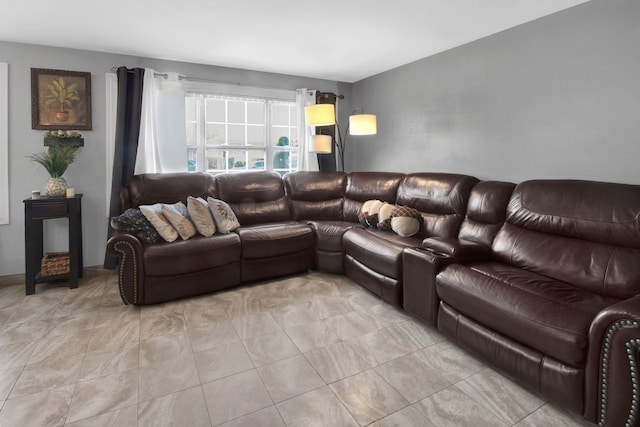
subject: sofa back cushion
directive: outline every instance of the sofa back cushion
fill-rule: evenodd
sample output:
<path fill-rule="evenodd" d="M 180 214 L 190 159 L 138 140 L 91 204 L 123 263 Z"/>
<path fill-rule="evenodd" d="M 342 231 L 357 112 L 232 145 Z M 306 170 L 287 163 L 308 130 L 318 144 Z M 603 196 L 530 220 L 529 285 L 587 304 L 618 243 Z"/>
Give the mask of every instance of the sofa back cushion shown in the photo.
<path fill-rule="evenodd" d="M 498 233 L 493 244 L 494 255 L 502 261 L 610 297 L 627 298 L 640 293 L 640 186 L 586 181 L 564 180 L 537 180 L 520 183 L 515 189 L 508 206 L 506 223 Z"/>
<path fill-rule="evenodd" d="M 127 187 L 123 187 L 121 191 L 121 207 L 123 211 L 129 208 L 136 208 L 142 205 L 152 205 L 158 203 L 174 203 L 181 201 L 186 204 L 189 196 L 206 198 L 210 196 L 215 197 L 215 184 L 213 176 L 207 173 L 188 173 L 170 173 L 146 174 L 136 175 L 132 177 Z"/>
<path fill-rule="evenodd" d="M 353 172 L 348 175 L 343 210 L 343 220 L 354 222 L 358 222 L 358 214 L 364 202 L 368 200 L 375 199 L 393 204 L 395 203 L 398 187 L 405 175 L 400 173 L 380 172 Z"/>
<path fill-rule="evenodd" d="M 242 226 L 260 223 L 283 221 L 291 219 L 289 208 L 285 195 L 283 182 L 280 175 L 274 172 L 260 171 L 234 174 L 217 175 L 215 179 L 218 198 L 224 200 L 233 210 Z"/>
<path fill-rule="evenodd" d="M 462 239 L 485 245 L 490 247 L 496 235 L 504 223 L 506 218 L 506 212 L 509 201 L 515 187 L 514 183 L 495 181 L 482 181 L 473 187 L 469 199 L 467 206 L 466 217 L 462 223 L 458 237 Z"/>
<path fill-rule="evenodd" d="M 344 172 L 312 172 L 300 171 L 286 174 L 283 178 L 286 194 L 289 201 L 293 219 L 299 220 L 303 219 L 314 220 L 342 220 L 343 204 L 347 178 Z"/>
<path fill-rule="evenodd" d="M 478 183 L 478 179 L 465 175 L 441 173 L 413 173 L 406 176 L 399 185 L 396 200 L 396 205 L 408 206 L 420 211 L 424 219 L 421 231 L 417 236 L 424 237 L 457 237 L 462 222 L 464 218 L 470 193 L 473 187 Z"/>

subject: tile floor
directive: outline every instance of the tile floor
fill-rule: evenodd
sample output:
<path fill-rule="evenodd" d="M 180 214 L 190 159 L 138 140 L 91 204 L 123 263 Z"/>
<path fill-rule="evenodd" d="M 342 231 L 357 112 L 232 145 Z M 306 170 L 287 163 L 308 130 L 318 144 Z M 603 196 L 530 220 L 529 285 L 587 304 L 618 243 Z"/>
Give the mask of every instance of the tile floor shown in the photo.
<path fill-rule="evenodd" d="M 587 424 L 533 395 L 451 344 L 439 332 L 418 322 L 343 277 L 315 272 L 156 306 L 136 307 L 121 304 L 114 272 L 93 268 L 87 269 L 78 289 L 70 290 L 63 284 L 41 284 L 33 296 L 24 296 L 24 284 L 0 285 L 0 426 L 302 426 L 578 426 Z"/>

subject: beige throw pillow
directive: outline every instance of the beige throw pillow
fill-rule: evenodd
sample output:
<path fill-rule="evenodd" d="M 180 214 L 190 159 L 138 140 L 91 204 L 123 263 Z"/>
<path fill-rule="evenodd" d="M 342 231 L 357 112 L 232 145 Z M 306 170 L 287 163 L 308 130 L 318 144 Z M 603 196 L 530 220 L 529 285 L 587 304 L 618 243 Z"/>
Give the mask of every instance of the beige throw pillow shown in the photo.
<path fill-rule="evenodd" d="M 228 204 L 221 200 L 210 197 L 207 199 L 209 206 L 209 208 L 214 219 L 217 231 L 221 233 L 226 234 L 240 227 L 240 225 L 235 214 Z"/>
<path fill-rule="evenodd" d="M 168 242 L 172 242 L 176 240 L 178 236 L 177 232 L 168 220 L 162 213 L 162 203 L 157 203 L 153 205 L 143 205 L 139 206 L 140 210 L 149 221 L 164 240 Z"/>
<path fill-rule="evenodd" d="M 167 219 L 175 229 L 183 240 L 187 240 L 197 234 L 197 231 L 194 225 L 189 218 L 187 207 L 181 202 L 173 204 L 163 204 L 161 212 Z"/>
<path fill-rule="evenodd" d="M 215 222 L 214 221 L 207 202 L 200 197 L 195 197 L 189 196 L 187 200 L 187 209 L 190 217 L 198 232 L 202 235 L 208 237 L 212 235 L 216 232 Z"/>

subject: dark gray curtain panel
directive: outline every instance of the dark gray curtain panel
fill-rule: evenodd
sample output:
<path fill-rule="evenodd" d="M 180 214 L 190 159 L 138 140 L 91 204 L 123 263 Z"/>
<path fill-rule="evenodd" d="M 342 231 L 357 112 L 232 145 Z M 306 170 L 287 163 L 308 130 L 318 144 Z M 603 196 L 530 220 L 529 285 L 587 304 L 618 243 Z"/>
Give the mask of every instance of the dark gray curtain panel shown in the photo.
<path fill-rule="evenodd" d="M 134 172 L 140 127 L 144 70 L 140 68 L 129 69 L 125 67 L 118 67 L 117 72 L 118 86 L 115 143 L 115 147 L 111 189 L 109 217 L 117 216 L 121 213 L 120 198 L 120 188 L 128 183 Z M 117 266 L 117 258 L 105 254 L 104 268 L 113 269 Z M 114 230 L 108 224 L 107 241 L 111 236 Z"/>

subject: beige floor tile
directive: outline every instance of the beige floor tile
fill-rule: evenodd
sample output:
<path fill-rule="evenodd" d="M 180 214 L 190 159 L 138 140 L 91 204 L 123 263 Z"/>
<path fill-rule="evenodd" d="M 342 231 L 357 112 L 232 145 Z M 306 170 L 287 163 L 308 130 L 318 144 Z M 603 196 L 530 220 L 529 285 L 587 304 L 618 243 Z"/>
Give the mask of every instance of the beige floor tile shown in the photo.
<path fill-rule="evenodd" d="M 456 384 L 457 387 L 493 413 L 509 424 L 514 424 L 522 419 L 532 412 L 542 406 L 545 402 L 534 394 L 528 392 L 510 380 L 490 369 L 487 369 L 468 378 L 463 381 Z"/>
<path fill-rule="evenodd" d="M 423 363 L 412 353 L 382 365 L 375 368 L 375 371 L 404 396 L 409 402 L 413 403 L 450 386 L 451 382 L 439 375 L 439 372 L 427 366 Z"/>
<path fill-rule="evenodd" d="M 65 335 L 89 330 L 93 328 L 97 314 L 97 310 L 93 311 L 79 312 L 77 313 L 73 312 L 69 315 L 55 318 L 51 320 L 52 328 L 47 334 L 47 337 Z"/>
<path fill-rule="evenodd" d="M 343 294 L 344 294 L 348 302 L 356 308 L 366 312 L 370 312 L 374 307 L 384 302 L 382 299 L 365 289 L 354 283 L 348 288 L 343 290 Z"/>
<path fill-rule="evenodd" d="M 104 349 L 86 353 L 83 361 L 79 376 L 79 381 L 86 381 L 102 377 L 120 374 L 139 368 L 139 346 L 138 342 L 133 341 L 126 344 L 122 347 L 117 347 L 114 349 Z"/>
<path fill-rule="evenodd" d="M 65 427 L 138 427 L 137 405 L 133 405 L 124 408 L 118 409 L 74 422 L 65 424 Z"/>
<path fill-rule="evenodd" d="M 268 281 L 168 303 L 140 307 L 124 305 L 119 294 L 116 272 L 88 267 L 78 289 L 68 289 L 68 283 L 39 284 L 35 295 L 24 296 L 24 277 L 14 284 L 0 283 L 0 426 L 70 425 L 75 427 L 169 425 L 175 417 L 180 425 L 275 426 L 349 426 L 358 424 L 331 388 L 321 384 L 330 383 L 366 422 L 385 413 L 371 426 L 475 426 L 479 425 L 556 426 L 594 426 L 543 401 L 495 372 L 447 340 L 438 331 L 416 321 L 344 276 L 315 272 Z M 442 379 L 457 384 L 419 399 L 443 385 Z M 405 397 L 416 404 L 394 409 Z M 290 326 L 283 331 L 272 313 L 284 325 Z M 299 395 L 309 387 L 321 386 Z M 272 399 L 265 381 L 274 395 Z M 274 405 L 274 400 L 286 399 Z"/>
<path fill-rule="evenodd" d="M 93 329 L 87 351 L 95 351 L 107 349 L 112 349 L 125 346 L 130 343 L 139 341 L 139 334 L 140 326 L 139 322 L 124 323 L 123 322 L 112 325 Z"/>
<path fill-rule="evenodd" d="M 327 384 L 367 370 L 371 367 L 361 358 L 344 342 L 339 342 L 328 346 L 312 350 L 304 354 L 306 358 Z"/>
<path fill-rule="evenodd" d="M 402 337 L 394 334 L 385 328 L 345 341 L 361 358 L 371 366 L 376 366 L 411 353 L 412 349 L 406 345 L 406 340 Z"/>
<path fill-rule="evenodd" d="M 84 354 L 52 356 L 40 362 L 33 364 L 27 364 L 24 368 L 10 395 L 10 398 L 19 397 L 63 386 L 76 384 L 84 355 Z"/>
<path fill-rule="evenodd" d="M 271 363 L 280 360 L 294 356 L 300 353 L 298 348 L 284 331 L 278 329 L 278 331 L 243 341 L 245 347 L 254 365 L 259 366 Z"/>
<path fill-rule="evenodd" d="M 418 402 L 414 405 L 430 422 L 437 426 L 450 427 L 468 427 L 489 426 L 504 427 L 508 425 L 505 422 L 479 404 L 455 386 L 451 386 Z"/>
<path fill-rule="evenodd" d="M 190 356 L 154 364 L 139 368 L 139 388 L 138 401 L 142 402 L 169 394 L 199 385 L 200 381 L 194 359 L 192 355 Z"/>
<path fill-rule="evenodd" d="M 155 426 L 178 426 L 201 427 L 209 427 L 211 426 L 201 386 L 197 386 L 192 388 L 138 404 L 138 427 Z"/>
<path fill-rule="evenodd" d="M 229 318 L 233 319 L 234 317 L 251 315 L 256 314 L 263 313 L 267 310 L 261 303 L 259 299 L 253 296 L 247 288 L 241 288 L 241 289 L 223 294 L 218 295 L 221 305 L 225 310 Z"/>
<path fill-rule="evenodd" d="M 514 427 L 536 427 L 540 426 L 553 427 L 595 427 L 595 424 L 586 421 L 581 419 L 576 415 L 567 412 L 556 407 L 552 403 L 547 403 L 525 418 L 521 421 L 514 425 Z"/>
<path fill-rule="evenodd" d="M 437 370 L 441 376 L 453 383 L 460 381 L 485 369 L 486 365 L 478 359 L 463 350 L 456 345 L 448 341 L 439 342 L 415 353 L 416 356 L 425 364 L 431 368 Z"/>
<path fill-rule="evenodd" d="M 242 343 L 236 342 L 215 347 L 206 351 L 195 353 L 194 356 L 201 383 L 205 383 L 248 370 L 253 369 L 253 365 Z"/>
<path fill-rule="evenodd" d="M 5 400 L 8 396 L 22 372 L 23 368 L 21 365 L 17 367 L 5 367 L 0 370 L 0 401 Z"/>
<path fill-rule="evenodd" d="M 373 423 L 368 426 L 371 427 L 436 427 L 429 420 L 428 421 L 419 410 L 412 406 L 409 406 L 405 408 Z"/>
<path fill-rule="evenodd" d="M 290 398 L 307 392 L 325 385 L 325 383 L 305 358 L 301 355 L 279 361 L 271 364 L 258 367 L 257 371 L 266 387 L 273 401 L 277 403 Z"/>
<path fill-rule="evenodd" d="M 256 411 L 274 405 L 270 397 L 260 378 L 255 370 L 250 370 L 211 382 L 203 384 L 202 387 L 207 405 L 210 418 L 214 426 L 240 417 Z"/>
<path fill-rule="evenodd" d="M 409 402 L 380 376 L 374 370 L 370 370 L 347 378 L 334 383 L 330 385 L 331 390 L 335 393 L 349 411 L 362 426 L 376 421 L 409 405 Z"/>
<path fill-rule="evenodd" d="M 33 299 L 28 299 L 23 303 L 19 305 L 6 322 L 6 324 L 23 323 L 53 319 L 56 315 L 64 306 L 63 298 L 51 298 L 39 300 Z"/>
<path fill-rule="evenodd" d="M 143 339 L 154 337 L 159 335 L 163 335 L 182 332 L 186 330 L 186 324 L 181 305 L 172 305 L 166 309 L 158 312 L 154 311 L 150 312 L 144 310 L 141 312 L 140 327 L 140 338 Z"/>
<path fill-rule="evenodd" d="M 189 336 L 191 341 L 192 349 L 194 353 L 210 349 L 217 346 L 240 341 L 240 339 L 233 325 L 230 321 L 219 321 L 203 327 L 188 329 Z"/>
<path fill-rule="evenodd" d="M 320 313 L 316 310 L 314 310 L 310 302 L 297 302 L 299 303 L 287 305 L 275 310 L 270 311 L 271 314 L 280 327 L 284 329 L 306 324 L 322 319 Z"/>
<path fill-rule="evenodd" d="M 13 312 L 16 308 L 16 307 L 11 304 L 8 308 L 0 308 L 0 326 L 4 324 L 10 317 Z M 16 304 L 18 303 L 13 303 Z"/>
<path fill-rule="evenodd" d="M 153 335 L 151 338 L 141 339 L 140 344 L 140 353 L 139 366 L 144 367 L 153 364 L 168 361 L 173 359 L 189 357 L 192 355 L 191 344 L 189 336 L 185 328 L 182 330 L 174 330 L 166 334 L 158 335 Z"/>
<path fill-rule="evenodd" d="M 359 425 L 349 412 L 331 390 L 327 387 L 321 388 L 282 402 L 276 405 L 287 427 L 325 427 L 329 426 L 354 427 Z"/>
<path fill-rule="evenodd" d="M 121 374 L 98 378 L 87 381 L 82 381 L 77 383 L 75 392 L 72 399 L 67 418 L 67 422 L 73 422 L 137 404 L 138 386 L 138 379 L 137 370 L 132 370 Z"/>
<path fill-rule="evenodd" d="M 28 342 L 23 342 L 1 346 L 0 347 L 0 366 L 4 368 L 21 367 L 27 364 L 33 354 L 39 343 L 39 340 Z"/>
<path fill-rule="evenodd" d="M 342 340 L 322 321 L 314 322 L 286 329 L 285 331 L 301 352 L 306 352 L 311 350 L 317 348 L 333 344 Z"/>
<path fill-rule="evenodd" d="M 18 398 L 7 400 L 0 411 L 0 426 L 4 427 L 31 426 L 55 427 L 64 425 L 67 413 L 74 391 L 74 385 L 70 385 Z"/>
<path fill-rule="evenodd" d="M 354 310 L 354 307 L 346 300 L 340 296 L 330 295 L 321 295 L 319 288 L 311 291 L 312 296 L 315 293 L 315 297 L 309 300 L 310 309 L 317 313 L 319 319 L 327 319 L 336 316 L 348 313 Z"/>
<path fill-rule="evenodd" d="M 407 320 L 413 320 L 412 316 L 411 316 L 401 309 L 384 302 L 381 303 L 370 308 L 367 312 L 369 314 L 373 317 L 384 326 L 388 326 L 388 325 L 401 322 Z"/>
<path fill-rule="evenodd" d="M 58 357 L 71 356 L 85 353 L 91 337 L 91 331 L 81 331 L 75 333 L 59 336 L 49 336 L 42 338 L 30 359 L 28 364 L 40 363 L 52 357 Z"/>
<path fill-rule="evenodd" d="M 282 329 L 280 327 L 269 313 L 266 311 L 260 313 L 236 316 L 231 319 L 231 321 L 241 339 L 246 339 L 263 335 L 280 330 Z"/>
<path fill-rule="evenodd" d="M 34 322 L 7 324 L 5 323 L 0 331 L 0 346 L 11 344 L 29 342 L 36 340 L 38 340 L 47 334 L 52 328 L 51 322 L 45 321 L 36 321 Z"/>
<path fill-rule="evenodd" d="M 374 317 L 361 311 L 350 311 L 348 313 L 325 319 L 324 323 L 328 325 L 335 334 L 342 340 L 348 340 L 380 329 L 384 326 Z"/>
<path fill-rule="evenodd" d="M 224 427 L 254 427 L 258 426 L 263 427 L 286 427 L 278 411 L 275 406 L 268 407 L 220 425 Z"/>
<path fill-rule="evenodd" d="M 103 298 L 102 293 L 96 294 L 97 291 L 103 291 L 99 288 L 94 288 L 94 289 L 83 287 L 82 291 L 77 293 L 68 293 L 60 305 L 59 309 L 55 313 L 54 317 L 65 316 L 86 312 L 95 312 L 100 306 Z"/>
<path fill-rule="evenodd" d="M 212 323 L 229 320 L 225 310 L 221 307 L 215 305 L 205 306 L 201 306 L 200 303 L 191 305 L 187 303 L 183 303 L 183 310 L 187 328 L 191 328 L 204 327 Z"/>
<path fill-rule="evenodd" d="M 121 324 L 131 325 L 137 323 L 139 326 L 140 320 L 140 311 L 139 307 L 129 305 L 125 307 L 121 300 L 118 306 L 107 308 L 100 308 L 97 313 L 94 325 L 94 328 L 112 327 Z"/>

